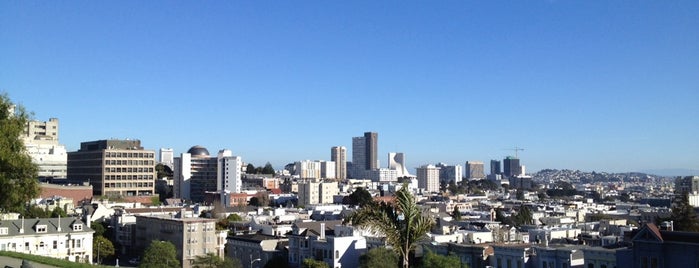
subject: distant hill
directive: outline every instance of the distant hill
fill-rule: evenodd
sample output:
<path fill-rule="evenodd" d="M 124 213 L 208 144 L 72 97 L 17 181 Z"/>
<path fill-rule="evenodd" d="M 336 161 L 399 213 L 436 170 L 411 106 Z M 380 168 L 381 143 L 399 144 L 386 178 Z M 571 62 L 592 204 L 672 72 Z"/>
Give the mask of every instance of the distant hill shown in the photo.
<path fill-rule="evenodd" d="M 699 170 L 693 169 L 652 169 L 650 170 L 643 170 L 642 172 L 650 174 L 654 174 L 660 176 L 670 176 L 674 177 L 679 176 L 688 176 L 699 175 Z"/>

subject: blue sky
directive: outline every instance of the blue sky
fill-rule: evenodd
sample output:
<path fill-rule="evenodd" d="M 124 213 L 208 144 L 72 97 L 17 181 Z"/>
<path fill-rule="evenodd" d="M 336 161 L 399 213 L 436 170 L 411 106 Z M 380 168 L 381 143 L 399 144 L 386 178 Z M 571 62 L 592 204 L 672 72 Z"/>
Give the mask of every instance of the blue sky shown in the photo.
<path fill-rule="evenodd" d="M 80 142 L 110 138 L 138 138 L 146 148 L 173 147 L 178 155 L 194 145 L 203 145 L 213 153 L 225 147 L 257 166 L 269 161 L 276 166 L 303 159 L 330 159 L 330 146 L 343 145 L 351 149 L 351 138 L 369 130 L 379 132 L 379 158 L 385 167 L 388 152 L 405 152 L 411 172 L 420 164 L 443 162 L 454 164 L 472 160 L 500 159 L 513 152 L 504 149 L 517 146 L 527 149 L 519 154 L 529 171 L 546 168 L 621 171 L 674 168 L 699 169 L 699 108 L 699 1 L 205 1 L 79 1 L 67 2 L 1 1 L 0 6 L 0 89 L 44 121 L 53 116 L 61 119 L 61 143 L 76 151 Z"/>

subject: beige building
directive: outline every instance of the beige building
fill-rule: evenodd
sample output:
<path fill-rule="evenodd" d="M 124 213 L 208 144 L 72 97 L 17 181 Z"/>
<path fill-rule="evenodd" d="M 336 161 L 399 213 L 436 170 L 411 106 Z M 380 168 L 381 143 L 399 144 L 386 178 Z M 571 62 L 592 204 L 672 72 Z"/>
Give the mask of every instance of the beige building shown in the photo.
<path fill-rule="evenodd" d="M 342 146 L 336 146 L 331 148 L 331 161 L 335 162 L 335 174 L 336 178 L 342 180 L 347 179 L 347 151 L 346 147 Z"/>
<path fill-rule="evenodd" d="M 307 181 L 305 182 L 300 182 L 298 185 L 298 206 L 304 206 L 314 204 L 333 204 L 333 196 L 339 194 L 338 183 L 336 182 L 317 182 Z"/>
<path fill-rule="evenodd" d="M 422 189 L 426 192 L 439 192 L 439 170 L 441 169 L 433 165 L 425 165 L 416 169 L 418 183 L 418 187 Z"/>
<path fill-rule="evenodd" d="M 59 120 L 56 118 L 50 118 L 49 121 L 38 121 L 34 120 L 27 122 L 22 137 L 26 150 L 38 168 L 38 178 L 66 178 L 67 174 L 67 153 L 64 145 L 59 144 L 58 138 L 59 128 Z"/>
<path fill-rule="evenodd" d="M 177 256 L 181 263 L 182 267 L 187 268 L 192 267 L 192 263 L 197 256 L 202 256 L 212 252 L 223 259 L 226 242 L 227 230 L 217 231 L 215 227 L 216 223 L 216 219 L 195 218 L 182 218 L 168 215 L 154 216 L 142 216 L 136 215 L 136 226 L 134 244 L 136 252 L 143 252 L 152 241 L 167 241 L 173 243 L 177 251 Z"/>
<path fill-rule="evenodd" d="M 68 177 L 72 179 L 81 179 L 92 184 L 94 195 L 122 197 L 152 196 L 154 192 L 154 183 L 156 175 L 155 166 L 155 152 L 151 150 L 144 150 L 139 140 L 99 140 L 97 141 L 83 142 L 79 151 L 68 153 Z"/>

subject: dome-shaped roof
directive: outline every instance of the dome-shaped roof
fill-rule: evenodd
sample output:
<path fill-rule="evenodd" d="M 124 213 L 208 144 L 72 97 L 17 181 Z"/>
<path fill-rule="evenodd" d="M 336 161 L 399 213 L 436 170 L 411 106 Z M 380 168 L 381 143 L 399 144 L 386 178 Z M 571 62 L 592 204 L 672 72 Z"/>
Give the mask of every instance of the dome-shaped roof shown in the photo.
<path fill-rule="evenodd" d="M 209 151 L 204 147 L 198 145 L 190 148 L 187 152 L 193 156 L 209 156 Z"/>

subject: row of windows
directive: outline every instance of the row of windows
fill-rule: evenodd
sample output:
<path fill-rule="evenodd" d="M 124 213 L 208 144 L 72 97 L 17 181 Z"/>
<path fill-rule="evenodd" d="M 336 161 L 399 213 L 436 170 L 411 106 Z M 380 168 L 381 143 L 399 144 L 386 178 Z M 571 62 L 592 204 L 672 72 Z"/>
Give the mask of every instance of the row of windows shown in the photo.
<path fill-rule="evenodd" d="M 123 167 L 125 168 L 117 167 L 106 167 L 104 172 L 119 173 L 132 173 L 136 172 L 143 173 L 145 172 L 152 173 L 154 172 L 154 168 L 143 168 L 141 167 L 137 168 L 127 167 L 129 168 Z"/>
<path fill-rule="evenodd" d="M 106 157 L 117 157 L 136 158 L 154 158 L 154 153 L 145 153 L 141 152 L 137 153 L 133 152 L 107 152 L 105 153 Z"/>
<path fill-rule="evenodd" d="M 145 183 L 138 182 L 140 183 L 106 183 L 104 184 L 105 188 L 132 188 L 137 187 L 135 188 L 150 187 L 148 188 L 153 187 L 153 183 Z"/>
<path fill-rule="evenodd" d="M 105 165 L 125 165 L 132 166 L 136 165 L 147 166 L 154 166 L 154 161 L 152 160 L 105 160 Z"/>
<path fill-rule="evenodd" d="M 65 243 L 65 248 L 70 248 L 71 244 L 73 248 L 81 248 L 82 246 L 82 240 L 78 239 L 68 239 Z M 14 243 L 4 243 L 0 244 L 1 247 L 0 250 L 5 250 L 9 249 L 16 250 L 17 248 L 17 243 L 12 242 Z M 38 249 L 42 249 L 48 246 L 42 241 L 35 245 Z M 52 249 L 58 249 L 58 240 L 53 240 L 52 243 Z M 24 248 L 26 249 L 30 249 L 30 242 L 25 242 Z"/>
<path fill-rule="evenodd" d="M 151 175 L 105 175 L 104 179 L 110 181 L 119 180 L 153 180 L 155 176 Z"/>

